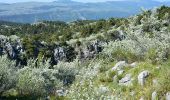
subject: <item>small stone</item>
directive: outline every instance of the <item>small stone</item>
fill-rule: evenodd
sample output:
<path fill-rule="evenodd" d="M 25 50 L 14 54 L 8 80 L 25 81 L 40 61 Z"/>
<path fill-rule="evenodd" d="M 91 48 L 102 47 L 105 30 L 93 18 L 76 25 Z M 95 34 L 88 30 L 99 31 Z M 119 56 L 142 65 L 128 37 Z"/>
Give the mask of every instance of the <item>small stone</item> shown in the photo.
<path fill-rule="evenodd" d="M 124 72 L 124 70 L 119 70 L 118 73 L 118 75 L 122 75 Z"/>
<path fill-rule="evenodd" d="M 65 96 L 65 94 L 64 90 L 60 89 L 62 90 L 57 90 L 56 92 L 58 96 Z"/>
<path fill-rule="evenodd" d="M 129 93 L 131 94 L 129 95 L 134 96 L 135 94 L 135 92 L 133 91 Z"/>
<path fill-rule="evenodd" d="M 100 86 L 99 88 L 99 92 L 103 94 L 109 92 L 109 89 L 108 88 L 104 86 Z"/>
<path fill-rule="evenodd" d="M 115 66 L 111 69 L 113 70 L 116 71 L 114 70 L 119 70 L 126 66 L 127 66 L 127 65 L 126 61 L 119 61 L 119 62 L 115 64 Z"/>
<path fill-rule="evenodd" d="M 152 100 L 157 100 L 157 92 L 155 90 L 152 94 Z"/>
<path fill-rule="evenodd" d="M 158 80 L 157 79 L 153 79 L 152 84 L 153 82 L 153 86 L 158 86 Z"/>
<path fill-rule="evenodd" d="M 162 68 L 159 66 L 157 66 L 156 69 L 158 69 L 158 70 Z"/>
<path fill-rule="evenodd" d="M 137 66 L 137 62 L 133 62 L 135 63 L 129 64 L 131 65 L 129 66 L 133 68 Z"/>
<path fill-rule="evenodd" d="M 166 100 L 170 100 L 170 93 L 169 91 L 166 95 Z"/>
<path fill-rule="evenodd" d="M 142 97 L 138 100 L 144 100 L 144 97 Z"/>
<path fill-rule="evenodd" d="M 149 71 L 145 71 L 141 72 L 138 76 L 138 83 L 143 86 L 145 82 L 145 80 L 149 75 Z"/>
<path fill-rule="evenodd" d="M 120 80 L 119 79 L 119 84 L 122 85 L 128 86 L 131 85 L 131 74 L 127 74 L 125 77 Z"/>

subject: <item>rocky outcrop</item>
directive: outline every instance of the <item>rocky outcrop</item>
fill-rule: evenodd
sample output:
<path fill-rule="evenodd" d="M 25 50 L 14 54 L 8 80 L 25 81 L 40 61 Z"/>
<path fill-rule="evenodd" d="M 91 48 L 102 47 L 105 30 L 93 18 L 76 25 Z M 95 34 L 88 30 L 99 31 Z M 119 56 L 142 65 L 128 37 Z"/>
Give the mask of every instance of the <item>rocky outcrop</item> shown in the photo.
<path fill-rule="evenodd" d="M 111 30 L 107 32 L 112 40 L 121 40 L 125 39 L 125 35 L 122 30 Z"/>
<path fill-rule="evenodd" d="M 54 62 L 52 63 L 56 64 L 60 61 L 64 60 L 66 57 L 66 53 L 65 55 L 64 48 L 62 47 L 58 47 L 54 49 L 54 55 L 53 53 L 54 58 Z"/>
<path fill-rule="evenodd" d="M 7 36 L 0 35 L 0 55 L 4 55 L 4 54 L 8 55 L 8 59 L 9 58 L 12 60 L 16 60 L 16 66 L 21 65 L 26 65 L 26 63 L 25 59 L 22 58 L 22 56 L 24 52 L 24 51 L 20 38 L 14 35 L 13 35 L 9 37 L 5 37 Z"/>
<path fill-rule="evenodd" d="M 68 62 L 73 61 L 76 57 L 76 53 L 73 47 L 69 46 L 64 47 L 58 46 L 54 49 L 54 51 L 52 59 L 52 65 L 56 65 L 59 61 L 64 61 Z"/>
<path fill-rule="evenodd" d="M 16 57 L 16 53 L 14 51 L 14 47 L 13 49 L 12 45 L 8 42 L 6 43 L 4 48 L 6 52 L 9 57 L 9 58 L 14 59 Z"/>
<path fill-rule="evenodd" d="M 37 58 L 39 56 L 40 50 L 45 48 L 50 51 L 51 59 L 51 63 L 52 65 L 56 65 L 59 61 L 65 61 L 69 62 L 74 60 L 77 57 L 75 56 L 79 56 L 79 59 L 90 59 L 95 57 L 98 53 L 102 51 L 101 41 L 95 41 L 93 42 L 84 49 L 80 48 L 77 52 L 77 54 L 74 48 L 68 45 L 64 46 L 57 45 L 49 46 L 45 41 L 39 42 L 38 41 L 34 43 L 35 47 L 33 49 L 33 58 Z M 23 58 L 20 57 L 24 54 L 26 55 L 24 48 L 25 48 L 22 44 L 20 38 L 14 35 L 9 37 L 2 35 L 0 35 L 0 55 L 2 55 L 7 54 L 10 59 L 15 60 L 16 60 L 17 64 L 15 65 L 26 65 L 27 62 L 26 59 L 25 57 L 23 62 Z M 45 57 L 44 59 L 46 59 Z"/>
<path fill-rule="evenodd" d="M 101 44 L 103 43 L 99 41 L 95 41 L 93 42 L 85 47 L 85 48 L 80 47 L 76 47 L 78 48 L 77 51 L 77 55 L 78 53 L 77 58 L 82 59 L 90 59 L 95 57 L 98 53 L 102 52 L 102 48 L 103 49 Z"/>
<path fill-rule="evenodd" d="M 0 53 L 1 55 L 5 54 L 5 45 L 7 42 L 8 38 L 6 36 L 2 35 L 0 35 Z"/>

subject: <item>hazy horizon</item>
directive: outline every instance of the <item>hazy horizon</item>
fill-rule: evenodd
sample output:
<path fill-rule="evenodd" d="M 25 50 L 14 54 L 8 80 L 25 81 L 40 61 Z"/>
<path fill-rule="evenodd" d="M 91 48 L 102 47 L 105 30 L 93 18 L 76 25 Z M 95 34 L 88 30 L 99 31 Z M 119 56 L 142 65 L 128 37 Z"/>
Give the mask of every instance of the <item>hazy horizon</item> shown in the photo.
<path fill-rule="evenodd" d="M 57 0 L 4 0 L 0 1 L 2 3 L 11 3 L 24 2 L 48 2 L 59 1 Z M 72 0 L 70 1 L 84 2 L 100 2 L 113 1 L 126 1 L 124 0 Z"/>
<path fill-rule="evenodd" d="M 4 0 L 0 1 L 0 3 L 11 3 L 24 2 L 47 2 L 58 1 L 56 0 Z M 127 0 L 73 0 L 71 1 L 84 2 L 100 2 L 113 1 L 129 1 Z M 156 1 L 162 1 L 160 2 L 165 1 L 170 1 L 170 0 L 153 0 Z"/>

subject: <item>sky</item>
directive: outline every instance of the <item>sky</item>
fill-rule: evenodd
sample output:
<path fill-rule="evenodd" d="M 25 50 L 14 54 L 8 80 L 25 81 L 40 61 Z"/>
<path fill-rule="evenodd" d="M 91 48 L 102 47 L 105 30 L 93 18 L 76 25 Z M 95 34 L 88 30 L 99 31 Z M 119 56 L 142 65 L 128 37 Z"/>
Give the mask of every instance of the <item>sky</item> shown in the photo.
<path fill-rule="evenodd" d="M 54 1 L 56 0 L 0 0 L 0 2 L 9 3 L 23 2 L 36 1 L 45 2 L 49 2 Z M 73 1 L 86 2 L 99 2 L 112 1 L 122 1 L 120 0 L 73 0 Z M 161 1 L 170 1 L 170 0 L 158 0 Z"/>
<path fill-rule="evenodd" d="M 56 1 L 54 0 L 0 0 L 0 2 L 9 3 L 23 2 L 36 1 L 43 2 L 47 2 Z M 116 1 L 116 0 L 72 0 L 72 1 L 85 2 L 99 2 L 112 1 Z M 118 0 L 117 1 L 121 1 L 122 0 Z"/>

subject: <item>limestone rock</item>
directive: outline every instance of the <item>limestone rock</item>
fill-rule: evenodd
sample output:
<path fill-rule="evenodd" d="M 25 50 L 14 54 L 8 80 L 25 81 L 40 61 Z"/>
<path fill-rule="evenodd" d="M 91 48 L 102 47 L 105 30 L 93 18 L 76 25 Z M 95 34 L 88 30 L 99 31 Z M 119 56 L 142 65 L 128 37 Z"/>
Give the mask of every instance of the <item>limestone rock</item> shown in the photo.
<path fill-rule="evenodd" d="M 99 92 L 103 94 L 109 92 L 109 89 L 108 88 L 104 86 L 100 86 L 99 88 Z"/>
<path fill-rule="evenodd" d="M 170 93 L 169 91 L 166 95 L 166 100 L 170 100 Z"/>
<path fill-rule="evenodd" d="M 144 97 L 142 97 L 138 100 L 145 100 Z"/>
<path fill-rule="evenodd" d="M 135 63 L 129 64 L 131 65 L 129 66 L 133 68 L 137 66 L 137 62 L 133 62 Z"/>
<path fill-rule="evenodd" d="M 118 73 L 118 75 L 122 75 L 124 72 L 124 70 L 119 70 Z"/>
<path fill-rule="evenodd" d="M 119 62 L 115 64 L 115 66 L 111 69 L 114 70 L 119 70 L 126 66 L 127 66 L 127 65 L 126 61 L 119 61 Z"/>
<path fill-rule="evenodd" d="M 152 96 L 151 100 L 157 100 L 157 92 L 155 90 L 152 94 Z"/>
<path fill-rule="evenodd" d="M 59 61 L 64 60 L 64 59 L 66 56 L 64 50 L 64 48 L 60 47 L 58 47 L 54 49 L 54 61 L 56 65 Z"/>
<path fill-rule="evenodd" d="M 132 79 L 131 78 L 131 74 L 126 74 L 128 75 L 124 75 L 126 76 L 120 80 L 119 81 L 119 85 L 123 85 L 127 86 L 131 85 Z"/>
<path fill-rule="evenodd" d="M 147 77 L 149 76 L 149 71 L 145 71 L 141 72 L 138 76 L 138 83 L 143 86 Z"/>
<path fill-rule="evenodd" d="M 59 90 L 56 91 L 56 92 L 58 96 L 65 96 L 65 93 L 63 89 Z"/>
<path fill-rule="evenodd" d="M 8 41 L 5 46 L 5 49 L 9 57 L 13 59 L 15 58 L 15 54 L 16 55 L 12 46 Z"/>

